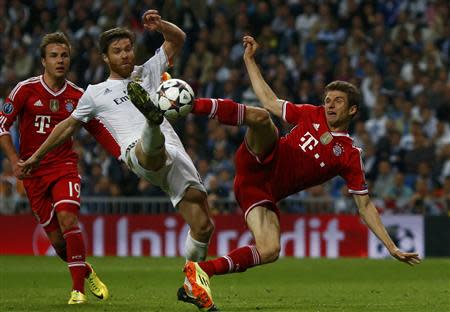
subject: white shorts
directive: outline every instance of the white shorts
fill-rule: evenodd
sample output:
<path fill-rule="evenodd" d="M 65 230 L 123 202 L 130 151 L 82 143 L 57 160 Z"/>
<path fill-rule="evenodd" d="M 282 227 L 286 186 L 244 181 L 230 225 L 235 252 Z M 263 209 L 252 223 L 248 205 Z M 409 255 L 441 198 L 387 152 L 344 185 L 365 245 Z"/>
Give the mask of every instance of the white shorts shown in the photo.
<path fill-rule="evenodd" d="M 192 187 L 202 192 L 206 193 L 206 190 L 201 181 L 200 176 L 193 163 L 181 143 L 166 140 L 165 146 L 167 158 L 164 166 L 160 169 L 156 171 L 147 170 L 140 165 L 137 158 L 135 150 L 136 146 L 141 141 L 131 144 L 126 153 L 126 163 L 131 170 L 139 176 L 144 178 L 153 184 L 158 186 L 169 195 L 171 202 L 176 209 L 178 204 L 181 201 L 188 187 Z"/>

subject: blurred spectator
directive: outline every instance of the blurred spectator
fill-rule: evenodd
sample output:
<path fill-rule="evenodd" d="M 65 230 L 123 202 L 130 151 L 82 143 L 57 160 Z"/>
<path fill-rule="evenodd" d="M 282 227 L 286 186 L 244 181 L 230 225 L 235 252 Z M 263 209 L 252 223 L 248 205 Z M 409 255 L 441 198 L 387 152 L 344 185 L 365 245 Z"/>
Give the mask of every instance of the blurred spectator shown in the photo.
<path fill-rule="evenodd" d="M 20 198 L 25 196 L 25 192 L 22 181 L 15 178 L 12 167 L 8 159 L 4 158 L 2 161 L 2 171 L 0 175 L 0 214 L 8 214 L 17 213 L 17 203 Z"/>
<path fill-rule="evenodd" d="M 424 214 L 439 215 L 441 212 L 439 208 L 433 200 L 432 195 L 428 186 L 426 182 L 418 178 L 415 185 L 415 191 L 411 198 L 410 203 L 410 212 L 414 214 Z"/>
<path fill-rule="evenodd" d="M 392 203 L 385 206 L 393 207 L 397 213 L 403 213 L 407 212 L 407 206 L 409 203 L 410 199 L 413 194 L 413 190 L 409 186 L 405 185 L 405 181 L 404 174 L 400 172 L 397 172 L 394 177 L 394 181 L 392 187 L 387 190 L 386 198 L 385 196 L 385 200 Z"/>
<path fill-rule="evenodd" d="M 370 119 L 365 122 L 365 127 L 371 138 L 372 143 L 376 144 L 381 137 L 385 135 L 386 131 L 386 125 L 388 118 L 385 113 L 386 108 L 386 104 L 384 101 L 385 97 L 380 97 L 377 99 L 377 103 L 373 108 L 372 115 Z"/>
<path fill-rule="evenodd" d="M 388 195 L 390 190 L 394 188 L 394 180 L 395 174 L 392 170 L 390 163 L 386 160 L 381 160 L 378 164 L 378 171 L 373 187 L 372 191 L 375 197 L 384 198 Z"/>
<path fill-rule="evenodd" d="M 442 188 L 439 188 L 435 193 L 436 199 L 436 203 L 440 210 L 443 215 L 446 215 L 450 217 L 450 175 L 449 175 L 445 177 Z"/>

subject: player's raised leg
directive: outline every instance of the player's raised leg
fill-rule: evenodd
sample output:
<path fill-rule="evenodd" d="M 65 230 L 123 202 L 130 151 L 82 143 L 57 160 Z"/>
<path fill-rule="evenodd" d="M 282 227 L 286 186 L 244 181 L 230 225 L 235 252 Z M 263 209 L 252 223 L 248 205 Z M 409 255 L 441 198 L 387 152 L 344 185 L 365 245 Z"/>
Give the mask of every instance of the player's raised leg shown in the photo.
<path fill-rule="evenodd" d="M 246 144 L 255 155 L 262 156 L 268 154 L 274 147 L 278 138 L 278 131 L 271 118 L 269 112 L 262 108 L 249 106 L 236 102 L 230 99 L 220 99 L 200 98 L 195 100 L 192 113 L 196 115 L 204 115 L 211 119 L 216 119 L 222 124 L 239 126 L 244 125 L 249 126 L 246 135 Z"/>
<path fill-rule="evenodd" d="M 159 109 L 153 102 L 148 92 L 137 82 L 132 81 L 127 84 L 127 91 L 131 101 L 136 107 L 147 119 L 152 125 L 160 125 L 163 120 L 163 113 Z"/>
<path fill-rule="evenodd" d="M 144 127 L 141 137 L 136 147 L 135 152 L 131 157 L 136 157 L 140 165 L 145 169 L 155 171 L 163 167 L 166 161 L 165 138 L 160 128 L 160 125 L 163 121 L 163 113 L 153 103 L 148 93 L 142 86 L 135 82 L 130 82 L 127 87 L 127 91 L 131 101 L 141 112 L 147 118 L 147 123 Z"/>

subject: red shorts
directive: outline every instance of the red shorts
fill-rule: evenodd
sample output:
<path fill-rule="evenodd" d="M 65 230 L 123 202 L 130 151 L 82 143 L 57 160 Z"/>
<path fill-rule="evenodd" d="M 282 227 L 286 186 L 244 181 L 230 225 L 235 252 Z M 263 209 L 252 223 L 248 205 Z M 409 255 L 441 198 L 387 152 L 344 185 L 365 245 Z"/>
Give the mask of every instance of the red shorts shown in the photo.
<path fill-rule="evenodd" d="M 274 157 L 278 149 L 278 143 L 273 151 L 262 160 L 259 159 L 257 155 L 253 154 L 249 149 L 245 140 L 238 149 L 235 155 L 235 159 L 236 173 L 234 183 L 234 191 L 237 202 L 243 211 L 246 219 L 249 212 L 256 206 L 264 206 L 276 213 L 279 219 L 279 210 L 276 204 L 278 202 L 273 195 L 272 192 L 271 182 L 273 178 L 273 168 L 275 164 Z"/>
<path fill-rule="evenodd" d="M 65 168 L 61 168 L 60 170 L 38 177 L 27 178 L 23 180 L 25 189 L 33 212 L 39 222 L 44 228 L 46 232 L 56 231 L 59 227 L 56 216 L 55 211 L 64 210 L 69 210 L 74 213 L 78 213 L 80 205 L 80 192 L 81 190 L 80 177 L 77 171 Z M 61 205 L 62 203 L 71 204 L 70 208 L 66 205 Z"/>

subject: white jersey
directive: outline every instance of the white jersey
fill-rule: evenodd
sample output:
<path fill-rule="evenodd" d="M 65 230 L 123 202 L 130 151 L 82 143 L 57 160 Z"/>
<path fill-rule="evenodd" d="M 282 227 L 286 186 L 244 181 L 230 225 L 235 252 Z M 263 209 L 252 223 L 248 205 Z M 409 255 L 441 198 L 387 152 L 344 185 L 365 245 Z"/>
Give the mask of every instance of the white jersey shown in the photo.
<path fill-rule="evenodd" d="M 116 142 L 120 146 L 121 154 L 121 160 L 125 159 L 126 149 L 133 143 L 140 139 L 143 129 L 146 124 L 146 119 L 138 109 L 131 102 L 127 93 L 127 86 L 129 82 L 133 80 L 138 82 L 149 94 L 154 94 L 160 83 L 162 73 L 167 69 L 168 61 L 163 48 L 161 46 L 156 52 L 147 62 L 140 66 L 135 66 L 130 78 L 124 79 L 108 79 L 101 83 L 94 85 L 89 85 L 85 92 L 79 100 L 77 108 L 73 111 L 71 116 L 76 119 L 85 123 L 94 118 L 99 119 L 109 131 Z M 166 139 L 166 144 L 181 144 L 177 135 L 168 121 L 164 120 L 161 126 L 161 130 L 164 134 Z"/>

